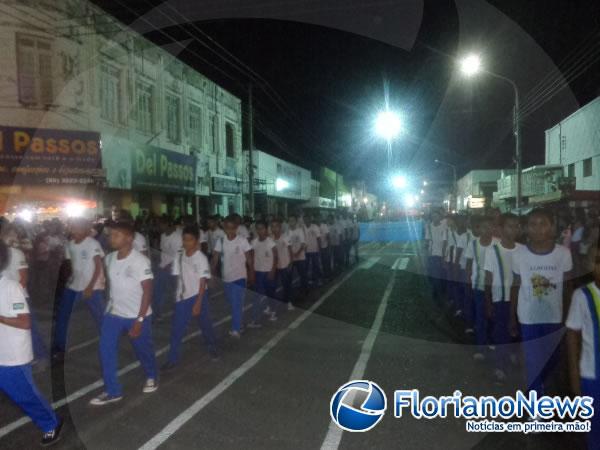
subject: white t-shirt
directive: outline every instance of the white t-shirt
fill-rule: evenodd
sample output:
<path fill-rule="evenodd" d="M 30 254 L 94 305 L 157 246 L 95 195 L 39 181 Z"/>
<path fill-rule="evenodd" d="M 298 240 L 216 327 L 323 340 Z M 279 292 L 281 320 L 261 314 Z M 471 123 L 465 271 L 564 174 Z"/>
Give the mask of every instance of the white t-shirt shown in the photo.
<path fill-rule="evenodd" d="M 513 256 L 515 252 L 523 244 L 515 243 L 514 249 L 508 249 L 504 247 L 499 242 L 487 248 L 485 259 L 485 270 L 491 272 L 493 277 L 492 288 L 492 302 L 510 302 L 510 292 L 514 277 L 513 268 Z M 498 260 L 498 253 L 500 254 L 501 265 Z M 497 254 L 496 248 L 499 249 Z"/>
<path fill-rule="evenodd" d="M 319 250 L 319 245 L 318 240 L 321 236 L 320 227 L 315 224 L 311 224 L 310 226 L 305 228 L 306 232 L 306 253 L 317 253 Z"/>
<path fill-rule="evenodd" d="M 216 228 L 215 230 L 209 230 L 208 229 L 207 234 L 208 251 L 211 255 L 214 250 L 217 241 L 221 239 L 225 239 L 225 235 L 224 231 L 220 228 Z"/>
<path fill-rule="evenodd" d="M 487 251 L 492 245 L 498 242 L 496 238 L 492 238 L 491 243 L 486 246 L 481 245 L 479 238 L 471 241 L 471 242 L 465 251 L 466 253 L 466 258 L 473 260 L 472 265 L 472 288 L 483 291 L 485 287 L 485 266 Z"/>
<path fill-rule="evenodd" d="M 341 242 L 341 230 L 338 224 L 334 222 L 333 224 L 329 225 L 330 245 L 335 246 L 339 246 Z"/>
<path fill-rule="evenodd" d="M 207 279 L 211 279 L 210 266 L 207 258 L 199 249 L 189 257 L 184 250 L 181 250 L 174 260 L 173 265 L 172 274 L 178 276 L 177 281 L 177 289 L 176 302 L 194 297 L 198 295 L 200 286 L 200 281 L 202 278 Z"/>
<path fill-rule="evenodd" d="M 23 269 L 28 269 L 28 265 L 24 254 L 21 250 L 13 247 L 9 247 L 9 260 L 8 265 L 1 275 L 19 283 L 20 281 L 20 276 L 19 272 Z"/>
<path fill-rule="evenodd" d="M 556 244 L 554 249 L 546 254 L 536 254 L 530 251 L 528 247 L 522 246 L 513 255 L 513 270 L 515 274 L 520 275 L 521 283 L 518 298 L 518 305 L 517 312 L 520 323 L 525 324 L 561 323 L 563 314 L 563 289 L 564 273 L 573 270 L 571 252 L 565 247 Z"/>
<path fill-rule="evenodd" d="M 17 366 L 30 363 L 33 359 L 31 331 L 20 329 L 0 323 L 0 366 Z M 3 276 L 0 279 L 0 315 L 5 317 L 14 318 L 21 314 L 28 314 L 30 313 L 26 299 L 25 293 L 20 284 L 16 281 Z"/>
<path fill-rule="evenodd" d="M 446 253 L 444 259 L 447 262 L 454 262 L 456 253 L 456 249 L 458 245 L 458 235 L 455 230 L 448 229 L 447 230 L 447 236 L 446 238 L 447 242 Z"/>
<path fill-rule="evenodd" d="M 324 249 L 328 247 L 328 242 L 329 228 L 327 224 L 323 223 L 321 223 L 319 227 L 320 227 L 321 241 L 321 248 Z"/>
<path fill-rule="evenodd" d="M 279 239 L 273 238 L 276 245 L 277 252 L 278 256 L 278 260 L 277 269 L 284 269 L 288 267 L 291 261 L 289 253 L 290 242 L 288 236 L 282 233 Z"/>
<path fill-rule="evenodd" d="M 446 223 L 443 221 L 438 224 L 439 225 L 432 224 L 428 227 L 428 231 L 426 237 L 430 241 L 429 246 L 430 255 L 433 256 L 440 257 L 444 256 L 443 253 L 443 244 L 446 240 L 447 236 L 447 228 Z"/>
<path fill-rule="evenodd" d="M 467 231 L 462 234 L 457 234 L 457 246 L 455 252 L 459 249 L 463 249 L 462 250 L 461 256 L 459 260 L 460 269 L 465 270 L 466 268 L 466 249 L 470 244 L 473 238 L 471 232 Z"/>
<path fill-rule="evenodd" d="M 292 249 L 292 256 L 294 261 L 298 261 L 305 260 L 305 250 L 302 250 L 298 256 L 294 255 L 299 251 L 303 244 L 306 244 L 306 237 L 305 232 L 303 227 L 298 226 L 294 229 L 289 228 L 288 235 Z"/>
<path fill-rule="evenodd" d="M 160 248 L 161 252 L 160 259 L 160 267 L 164 268 L 171 264 L 172 264 L 182 247 L 182 234 L 179 230 L 175 230 L 170 234 L 162 233 L 160 239 Z"/>
<path fill-rule="evenodd" d="M 141 284 L 143 280 L 153 279 L 150 260 L 144 255 L 133 248 L 130 253 L 126 258 L 119 260 L 116 251 L 111 253 L 106 257 L 107 275 L 110 289 L 109 290 L 110 295 L 107 313 L 124 318 L 134 318 L 138 317 L 143 295 L 143 289 Z M 148 308 L 147 316 L 153 313 L 150 307 Z"/>
<path fill-rule="evenodd" d="M 86 237 L 79 244 L 72 240 L 68 242 L 65 248 L 65 258 L 71 260 L 72 275 L 67 285 L 68 288 L 78 292 L 83 291 L 89 284 L 95 272 L 95 261 L 96 255 L 103 259 L 104 253 L 98 241 L 90 237 Z M 103 290 L 105 286 L 104 272 L 103 268 L 92 289 L 99 290 Z"/>
<path fill-rule="evenodd" d="M 565 324 L 567 328 L 581 332 L 582 338 L 582 346 L 580 358 L 580 377 L 588 379 L 596 379 L 595 368 L 595 361 L 594 324 L 586 296 L 581 288 L 574 291 L 567 319 Z M 595 295 L 600 296 L 600 291 L 594 282 L 587 285 Z"/>
<path fill-rule="evenodd" d="M 252 243 L 252 247 L 254 250 L 254 261 L 255 271 L 260 272 L 270 272 L 273 267 L 274 258 L 272 249 L 276 247 L 276 245 L 272 238 L 268 237 L 261 241 L 259 238 L 255 238 Z"/>
<path fill-rule="evenodd" d="M 133 246 L 134 249 L 141 253 L 144 253 L 148 251 L 148 248 L 146 238 L 140 233 L 136 231 L 134 235 Z"/>
<path fill-rule="evenodd" d="M 221 254 L 222 277 L 224 282 L 231 282 L 247 278 L 246 257 L 245 253 L 252 249 L 246 238 L 238 235 L 233 240 L 229 240 L 226 236 L 223 240 L 218 240 L 215 245 L 214 251 Z"/>

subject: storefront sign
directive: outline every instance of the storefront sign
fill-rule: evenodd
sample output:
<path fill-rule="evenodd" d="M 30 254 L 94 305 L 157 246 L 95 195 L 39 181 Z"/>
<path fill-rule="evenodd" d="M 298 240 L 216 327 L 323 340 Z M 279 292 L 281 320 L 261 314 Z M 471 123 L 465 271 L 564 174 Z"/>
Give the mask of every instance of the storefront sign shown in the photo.
<path fill-rule="evenodd" d="M 238 180 L 230 178 L 216 177 L 212 177 L 212 192 L 218 194 L 220 193 L 225 194 L 240 194 L 240 184 Z"/>
<path fill-rule="evenodd" d="M 101 146 L 99 133 L 87 131 L 10 127 L 0 126 L 0 183 L 5 184 L 40 184 L 63 185 L 84 185 L 97 183 L 100 178 L 104 178 L 104 172 L 101 167 Z"/>
<path fill-rule="evenodd" d="M 132 159 L 132 188 L 137 189 L 157 190 L 169 192 L 186 193 L 194 194 L 196 190 L 196 162 L 195 157 L 152 146 L 143 146 L 135 149 Z"/>

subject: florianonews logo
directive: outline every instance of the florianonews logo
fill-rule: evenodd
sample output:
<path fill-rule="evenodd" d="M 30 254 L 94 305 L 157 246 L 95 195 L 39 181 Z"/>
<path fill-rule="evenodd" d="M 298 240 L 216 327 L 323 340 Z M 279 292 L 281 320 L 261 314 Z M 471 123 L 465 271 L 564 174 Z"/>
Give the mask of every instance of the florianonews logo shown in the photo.
<path fill-rule="evenodd" d="M 376 383 L 366 380 L 354 380 L 340 387 L 336 393 L 332 396 L 330 404 L 330 414 L 332 419 L 338 426 L 344 430 L 352 432 L 364 432 L 373 428 L 382 419 L 387 407 L 387 400 L 384 392 Z"/>

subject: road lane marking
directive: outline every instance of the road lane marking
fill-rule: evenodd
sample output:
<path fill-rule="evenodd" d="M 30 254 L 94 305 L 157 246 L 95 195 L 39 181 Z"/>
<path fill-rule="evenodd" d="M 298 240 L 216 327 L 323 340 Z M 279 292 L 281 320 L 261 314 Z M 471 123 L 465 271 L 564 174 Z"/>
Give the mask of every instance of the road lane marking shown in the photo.
<path fill-rule="evenodd" d="M 86 395 L 96 389 L 101 388 L 104 384 L 103 379 L 99 379 L 93 383 L 87 385 L 62 399 L 56 401 L 51 405 L 53 409 L 57 409 Z M 0 439 L 11 432 L 25 425 L 31 421 L 30 417 L 24 416 L 19 419 L 1 428 L 0 429 Z M 128 373 L 140 366 L 140 362 L 136 360 L 120 369 L 117 373 L 119 377 Z M 170 345 L 166 345 L 154 353 L 156 357 L 160 356 L 168 351 Z M 186 342 L 202 333 L 198 330 L 187 335 L 183 340 Z M 230 314 L 214 324 L 215 326 L 219 326 L 225 323 L 231 319 Z M 252 305 L 247 305 L 244 309 L 244 311 L 250 309 Z"/>
<path fill-rule="evenodd" d="M 163 444 L 175 433 L 220 395 L 228 388 L 257 364 L 261 361 L 263 357 L 283 339 L 291 330 L 296 329 L 330 296 L 360 268 L 357 266 L 344 276 L 340 281 L 330 288 L 315 303 L 293 322 L 284 329 L 280 331 L 272 338 L 251 357 L 230 374 L 211 390 L 195 402 L 175 418 L 145 444 L 138 449 L 140 450 L 153 450 Z"/>
<path fill-rule="evenodd" d="M 391 268 L 391 270 L 395 271 L 400 261 L 400 258 L 397 258 Z"/>
<path fill-rule="evenodd" d="M 375 341 L 379 333 L 387 307 L 389 298 L 394 286 L 396 278 L 395 273 L 393 273 L 387 286 L 377 311 L 376 316 L 361 349 L 361 352 L 350 376 L 349 380 L 356 380 L 363 379 L 368 362 L 370 358 Z M 341 441 L 343 430 L 332 421 L 329 426 L 327 434 L 321 446 L 321 450 L 337 450 Z"/>
<path fill-rule="evenodd" d="M 362 269 L 369 269 L 373 267 L 381 258 L 382 257 L 369 257 L 367 261 L 364 262 L 361 266 Z"/>
<path fill-rule="evenodd" d="M 399 262 L 395 270 L 406 270 L 407 267 L 409 262 L 409 258 L 405 257 L 404 258 L 400 258 L 396 261 Z"/>

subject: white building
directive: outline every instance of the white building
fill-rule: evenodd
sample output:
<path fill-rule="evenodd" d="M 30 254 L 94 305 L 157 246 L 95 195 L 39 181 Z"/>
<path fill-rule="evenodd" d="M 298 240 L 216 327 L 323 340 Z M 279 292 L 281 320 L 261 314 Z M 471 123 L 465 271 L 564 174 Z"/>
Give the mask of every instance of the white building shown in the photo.
<path fill-rule="evenodd" d="M 497 189 L 497 181 L 501 175 L 501 170 L 495 169 L 490 170 L 473 170 L 469 172 L 457 181 L 457 200 L 456 211 L 461 211 L 471 209 L 481 209 L 491 205 L 493 194 Z"/>
<path fill-rule="evenodd" d="M 285 216 L 294 213 L 298 206 L 311 199 L 311 175 L 310 171 L 264 152 L 259 150 L 253 150 L 255 211 L 270 214 Z M 245 151 L 247 163 L 249 152 Z"/>
<path fill-rule="evenodd" d="M 561 121 L 546 132 L 545 143 L 546 141 L 545 156 L 546 164 L 558 164 L 564 166 L 564 175 L 568 177 L 575 177 L 576 181 L 575 189 L 581 191 L 600 191 L 600 96 Z"/>
<path fill-rule="evenodd" d="M 73 198 L 87 198 L 98 202 L 98 210 L 114 205 L 130 209 L 135 213 L 141 209 L 161 213 L 189 213 L 198 207 L 208 212 L 226 214 L 233 210 L 242 211 L 241 182 L 243 159 L 241 148 L 241 101 L 162 49 L 154 45 L 85 0 L 57 0 L 46 2 L 0 0 L 0 38 L 3 44 L 0 50 L 0 137 L 5 139 L 3 148 L 12 158 L 0 159 L 3 173 L 17 174 L 16 178 L 3 177 L 0 192 L 0 206 L 4 209 L 24 200 L 60 203 Z M 100 149 L 99 154 L 86 154 L 81 143 Z M 101 159 L 102 170 L 94 172 L 91 167 Z M 100 186 L 105 178 L 106 187 L 90 187 L 90 179 Z M 46 171 L 48 165 L 57 167 Z"/>

